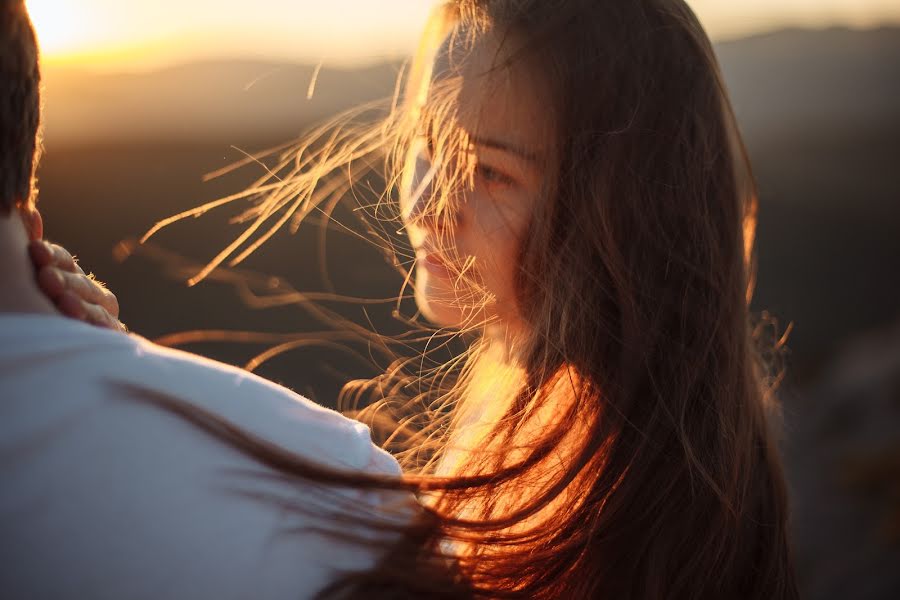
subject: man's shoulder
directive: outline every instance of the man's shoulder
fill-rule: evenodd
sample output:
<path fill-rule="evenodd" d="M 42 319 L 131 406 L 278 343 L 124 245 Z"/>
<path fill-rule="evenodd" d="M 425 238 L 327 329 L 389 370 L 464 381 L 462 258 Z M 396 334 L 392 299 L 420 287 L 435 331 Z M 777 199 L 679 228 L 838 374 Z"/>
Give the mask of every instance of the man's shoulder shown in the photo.
<path fill-rule="evenodd" d="M 367 427 L 269 382 L 239 369 L 129 336 L 55 319 L 0 317 L 0 454 L 0 560 L 17 566 L 0 576 L 3 588 L 21 596 L 64 597 L 76 588 L 86 597 L 308 597 L 331 580 L 333 569 L 359 570 L 372 566 L 372 552 L 310 533 L 320 524 L 316 512 L 308 514 L 299 508 L 356 506 L 365 509 L 396 502 L 395 496 L 351 489 L 327 489 L 282 476 L 240 450 L 194 428 L 189 421 L 141 398 L 141 393 L 170 396 L 218 416 L 244 432 L 320 465 L 399 475 L 399 466 L 391 457 L 371 444 Z"/>
<path fill-rule="evenodd" d="M 164 395 L 208 412 L 250 433 L 294 452 L 316 457 L 325 463 L 359 469 L 364 468 L 371 462 L 374 449 L 366 426 L 276 384 L 239 368 L 186 352 L 157 345 L 139 336 L 103 330 L 61 318 L 33 317 L 12 318 L 4 316 L 0 321 L 0 367 L 21 365 L 22 369 L 12 369 L 15 374 L 0 380 L 0 387 L 17 386 L 39 396 L 45 391 L 42 402 L 51 403 L 81 399 L 89 405 L 120 399 L 133 400 L 139 408 L 142 395 Z"/>
<path fill-rule="evenodd" d="M 111 373 L 109 379 L 111 384 L 125 381 L 132 389 L 141 387 L 180 398 L 289 449 L 326 458 L 337 448 L 341 450 L 337 457 L 344 466 L 361 469 L 369 463 L 372 451 L 368 427 L 333 410 L 322 406 L 282 386 L 242 369 L 190 353 L 157 345 L 144 339 L 131 336 L 135 354 L 128 371 Z"/>

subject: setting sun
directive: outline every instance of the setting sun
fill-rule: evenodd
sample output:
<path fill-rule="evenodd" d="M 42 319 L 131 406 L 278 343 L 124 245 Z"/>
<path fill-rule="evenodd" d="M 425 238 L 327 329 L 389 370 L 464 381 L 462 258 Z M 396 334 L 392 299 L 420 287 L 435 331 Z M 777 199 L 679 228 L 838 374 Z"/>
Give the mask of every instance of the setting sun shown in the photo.
<path fill-rule="evenodd" d="M 257 0 L 252 3 L 225 3 L 213 0 L 25 0 L 38 33 L 45 62 L 75 64 L 107 71 L 135 71 L 206 59 L 245 57 L 279 60 L 350 65 L 375 62 L 407 55 L 415 48 L 416 38 L 437 0 L 332 0 L 326 4 L 315 0 Z M 688 0 L 715 40 L 788 26 L 823 27 L 834 25 L 867 26 L 900 21 L 900 7 L 895 0 L 822 0 L 813 4 L 805 0 L 733 0 L 723 4 L 718 0 Z"/>
<path fill-rule="evenodd" d="M 192 0 L 186 3 L 179 0 L 25 0 L 37 32 L 45 62 L 83 66 L 106 71 L 135 71 L 206 59 L 248 57 L 293 61 L 325 60 L 332 64 L 355 64 L 406 55 L 414 49 L 417 36 L 435 0 L 335 0 L 327 5 L 307 0 L 260 0 L 249 7 L 211 0 Z"/>
<path fill-rule="evenodd" d="M 97 28 L 95 15 L 90 15 L 78 10 L 75 2 L 61 2 L 57 0 L 27 0 L 27 6 L 32 20 L 37 31 L 42 52 L 47 58 L 58 58 L 66 54 L 77 52 L 90 44 Z"/>

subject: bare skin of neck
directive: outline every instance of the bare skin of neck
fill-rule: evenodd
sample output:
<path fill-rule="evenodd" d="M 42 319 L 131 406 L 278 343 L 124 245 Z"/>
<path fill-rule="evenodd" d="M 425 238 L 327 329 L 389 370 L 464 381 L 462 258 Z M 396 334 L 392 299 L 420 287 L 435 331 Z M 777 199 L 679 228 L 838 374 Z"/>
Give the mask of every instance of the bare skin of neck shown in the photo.
<path fill-rule="evenodd" d="M 0 313 L 13 313 L 59 315 L 58 311 L 39 289 L 35 281 L 34 270 L 28 252 L 28 244 L 33 239 L 39 239 L 42 234 L 39 217 L 36 223 L 34 217 L 29 215 L 24 218 L 19 211 L 14 209 L 7 215 L 0 214 Z"/>

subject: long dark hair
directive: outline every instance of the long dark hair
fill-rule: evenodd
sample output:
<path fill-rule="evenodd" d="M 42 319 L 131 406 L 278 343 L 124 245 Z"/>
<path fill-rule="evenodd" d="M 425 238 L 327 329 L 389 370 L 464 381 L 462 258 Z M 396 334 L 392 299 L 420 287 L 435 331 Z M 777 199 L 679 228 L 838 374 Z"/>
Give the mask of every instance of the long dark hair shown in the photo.
<path fill-rule="evenodd" d="M 517 302 L 528 328 L 516 351 L 521 358 L 507 386 L 495 397 L 496 418 L 476 438 L 456 438 L 472 390 L 489 371 L 486 345 L 476 342 L 466 369 L 421 388 L 445 400 L 439 407 L 418 397 L 409 405 L 433 407 L 413 420 L 409 409 L 399 411 L 404 430 L 417 429 L 401 444 L 408 474 L 401 483 L 359 476 L 358 485 L 394 486 L 421 494 L 424 518 L 409 527 L 388 559 L 372 572 L 348 576 L 329 591 L 338 595 L 366 589 L 365 597 L 395 597 L 399 588 L 424 597 L 442 594 L 526 598 L 703 598 L 790 599 L 797 597 L 788 538 L 788 504 L 777 442 L 778 417 L 770 373 L 757 344 L 748 305 L 753 283 L 753 246 L 757 200 L 752 174 L 711 44 L 696 17 L 682 0 L 456 0 L 442 7 L 429 30 L 439 37 L 451 35 L 464 56 L 487 31 L 518 46 L 503 59 L 540 71 L 549 95 L 547 115 L 556 125 L 552 145 L 556 176 L 524 239 L 517 268 Z M 269 198 L 251 210 L 261 217 L 302 212 L 342 191 L 332 183 L 347 163 L 383 164 L 380 157 L 402 157 L 426 115 L 453 113 L 453 93 L 427 98 L 436 43 L 426 41 L 415 64 L 405 103 L 396 103 L 385 121 L 367 133 L 336 127 L 317 146 L 308 140 L 282 157 L 283 181 L 263 181 L 246 196 Z M 348 396 L 376 393 L 375 415 L 397 405 L 404 387 L 399 369 L 373 383 L 350 386 Z M 385 208 L 393 208 L 403 160 L 389 160 Z M 297 458 L 273 466 L 299 477 L 322 478 Z M 461 180 L 452 174 L 436 178 L 435 203 L 450 195 Z M 465 445 L 463 456 L 442 470 L 434 467 L 451 442 Z M 416 569 L 444 575 L 423 578 Z"/>

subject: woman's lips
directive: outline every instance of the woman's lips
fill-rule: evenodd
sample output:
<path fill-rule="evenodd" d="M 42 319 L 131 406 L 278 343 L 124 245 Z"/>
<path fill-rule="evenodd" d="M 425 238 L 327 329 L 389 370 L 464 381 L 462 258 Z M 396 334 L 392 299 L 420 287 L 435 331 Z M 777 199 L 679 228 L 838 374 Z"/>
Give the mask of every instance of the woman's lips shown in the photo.
<path fill-rule="evenodd" d="M 419 255 L 418 264 L 427 271 L 434 276 L 446 279 L 452 279 L 452 274 L 445 261 L 437 253 L 431 252 L 424 252 Z"/>

